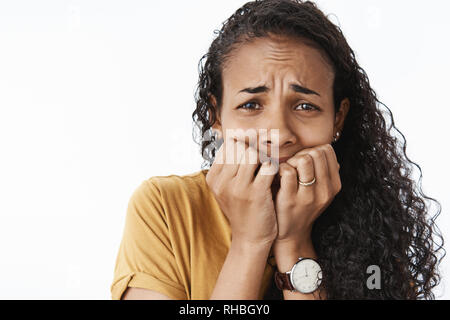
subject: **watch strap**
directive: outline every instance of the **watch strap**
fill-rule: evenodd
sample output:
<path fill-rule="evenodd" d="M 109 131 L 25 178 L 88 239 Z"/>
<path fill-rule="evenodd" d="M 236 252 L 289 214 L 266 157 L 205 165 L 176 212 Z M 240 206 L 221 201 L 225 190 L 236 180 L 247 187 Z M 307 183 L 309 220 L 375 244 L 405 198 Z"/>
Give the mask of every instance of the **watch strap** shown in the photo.
<path fill-rule="evenodd" d="M 275 272 L 275 283 L 278 289 L 281 290 L 295 290 L 290 280 L 290 274 L 288 273 L 280 273 L 277 269 Z"/>

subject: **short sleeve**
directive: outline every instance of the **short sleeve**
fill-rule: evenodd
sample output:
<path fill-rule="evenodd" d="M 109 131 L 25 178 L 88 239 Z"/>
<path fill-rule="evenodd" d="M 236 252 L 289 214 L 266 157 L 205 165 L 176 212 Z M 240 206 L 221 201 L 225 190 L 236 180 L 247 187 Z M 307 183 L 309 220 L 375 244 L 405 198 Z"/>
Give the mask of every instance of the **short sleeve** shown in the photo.
<path fill-rule="evenodd" d="M 113 300 L 120 300 L 127 287 L 135 287 L 153 290 L 166 295 L 172 299 L 181 300 L 187 299 L 186 291 L 172 249 L 166 215 L 161 199 L 161 193 L 151 179 L 143 182 L 133 193 L 129 201 L 126 215 L 124 231 L 116 260 L 113 282 L 110 289 Z"/>

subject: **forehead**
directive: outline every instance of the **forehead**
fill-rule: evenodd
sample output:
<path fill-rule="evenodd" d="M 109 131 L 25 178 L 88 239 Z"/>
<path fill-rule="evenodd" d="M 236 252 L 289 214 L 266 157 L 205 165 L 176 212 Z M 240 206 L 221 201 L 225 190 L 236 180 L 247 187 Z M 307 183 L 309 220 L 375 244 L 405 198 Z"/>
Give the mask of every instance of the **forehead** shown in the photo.
<path fill-rule="evenodd" d="M 241 90 L 244 86 L 266 84 L 270 86 L 272 81 L 280 77 L 287 81 L 295 81 L 312 89 L 324 92 L 331 88 L 334 80 L 334 72 L 330 61 L 325 52 L 321 50 L 308 41 L 286 37 L 272 36 L 263 38 L 256 38 L 242 44 L 232 51 L 223 68 L 223 76 L 224 84 L 227 89 L 232 91 Z"/>

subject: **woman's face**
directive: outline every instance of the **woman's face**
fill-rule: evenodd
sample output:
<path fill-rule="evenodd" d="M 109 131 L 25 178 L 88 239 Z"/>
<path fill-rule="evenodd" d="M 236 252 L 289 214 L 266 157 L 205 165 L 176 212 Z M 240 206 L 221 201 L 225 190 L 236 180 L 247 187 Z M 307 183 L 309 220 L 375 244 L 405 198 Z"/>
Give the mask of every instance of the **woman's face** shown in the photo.
<path fill-rule="evenodd" d="M 349 107 L 347 98 L 343 101 L 339 112 L 335 116 L 333 101 L 333 90 L 334 72 L 325 55 L 318 50 L 298 40 L 276 36 L 268 38 L 258 38 L 235 49 L 227 61 L 222 73 L 223 89 L 223 97 L 222 106 L 218 121 L 213 125 L 214 129 L 222 133 L 222 137 L 226 138 L 227 129 L 264 129 L 268 132 L 267 136 L 259 135 L 259 146 L 267 148 L 265 152 L 270 155 L 271 149 L 278 147 L 278 158 L 289 157 L 303 149 L 329 143 L 333 140 L 333 135 L 343 127 L 343 122 Z M 279 140 L 271 139 L 270 129 L 279 129 Z M 211 101 L 216 104 L 214 96 Z"/>

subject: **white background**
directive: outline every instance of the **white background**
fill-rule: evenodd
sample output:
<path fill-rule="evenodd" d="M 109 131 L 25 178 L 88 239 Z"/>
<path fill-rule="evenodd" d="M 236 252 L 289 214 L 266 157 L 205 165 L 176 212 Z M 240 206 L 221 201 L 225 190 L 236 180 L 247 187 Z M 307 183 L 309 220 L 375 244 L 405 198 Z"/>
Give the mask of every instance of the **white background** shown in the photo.
<path fill-rule="evenodd" d="M 11 1 L 0 0 L 0 299 L 109 299 L 114 266 L 122 234 L 127 203 L 132 192 L 143 180 L 155 175 L 186 174 L 199 171 L 202 161 L 198 147 L 193 141 L 191 115 L 194 109 L 194 92 L 198 77 L 198 62 L 215 36 L 213 31 L 246 1 L 60 1 Z M 439 200 L 443 210 L 438 222 L 444 236 L 450 234 L 447 187 L 450 176 L 448 166 L 449 117 L 448 86 L 450 47 L 447 39 L 450 26 L 448 1 L 321 1 L 316 2 L 332 21 L 340 25 L 361 66 L 365 69 L 378 96 L 393 112 L 396 124 L 408 140 L 407 155 L 422 167 L 424 193 Z M 450 289 L 445 290 L 450 267 L 446 257 L 442 266 L 444 282 L 435 292 L 438 299 L 450 299 Z"/>

